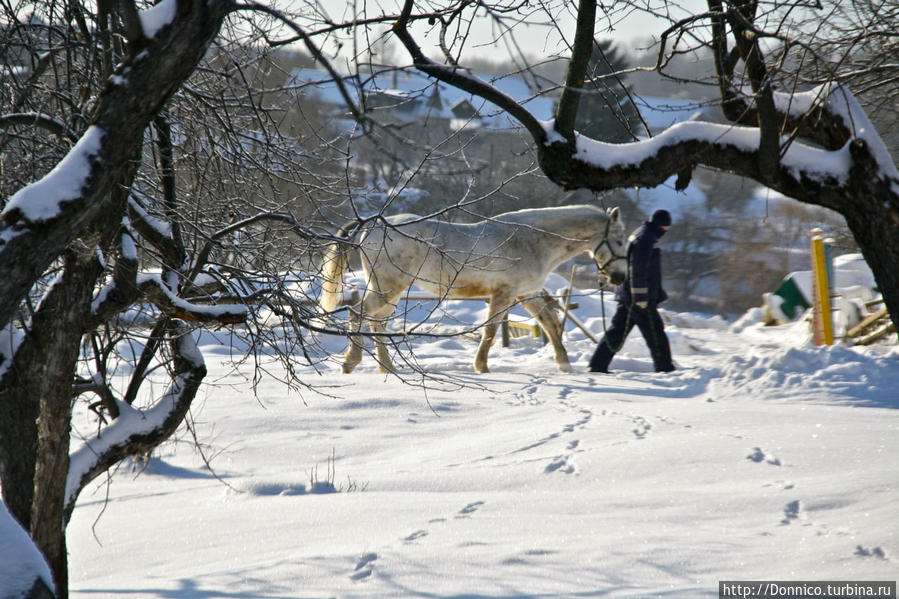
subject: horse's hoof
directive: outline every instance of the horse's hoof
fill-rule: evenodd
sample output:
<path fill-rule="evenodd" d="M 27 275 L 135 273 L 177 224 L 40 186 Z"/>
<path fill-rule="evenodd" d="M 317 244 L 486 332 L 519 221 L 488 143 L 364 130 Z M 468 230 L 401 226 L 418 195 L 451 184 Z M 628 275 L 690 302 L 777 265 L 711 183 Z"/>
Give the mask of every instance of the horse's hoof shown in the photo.
<path fill-rule="evenodd" d="M 390 374 L 395 372 L 395 369 L 391 366 L 392 367 L 379 366 L 379 371 L 384 374 Z"/>
<path fill-rule="evenodd" d="M 570 373 L 572 370 L 570 363 L 561 363 L 559 364 L 558 365 L 559 371 L 563 373 Z"/>
<path fill-rule="evenodd" d="M 481 374 L 489 373 L 489 369 L 486 365 L 482 367 L 475 366 L 474 370 L 475 370 L 476 373 Z"/>
<path fill-rule="evenodd" d="M 354 366 L 353 365 L 343 364 L 342 369 L 344 374 L 350 374 L 354 368 Z"/>

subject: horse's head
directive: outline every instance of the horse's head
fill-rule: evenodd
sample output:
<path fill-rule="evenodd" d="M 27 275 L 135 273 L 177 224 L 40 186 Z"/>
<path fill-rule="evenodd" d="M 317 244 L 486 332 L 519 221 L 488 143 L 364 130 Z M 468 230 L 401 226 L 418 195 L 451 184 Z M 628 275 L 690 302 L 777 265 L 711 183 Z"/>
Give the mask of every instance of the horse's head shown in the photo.
<path fill-rule="evenodd" d="M 627 262 L 625 241 L 626 237 L 625 228 L 617 206 L 606 212 L 608 217 L 605 222 L 602 233 L 598 240 L 597 244 L 591 254 L 599 269 L 615 286 L 624 282 L 626 275 Z"/>

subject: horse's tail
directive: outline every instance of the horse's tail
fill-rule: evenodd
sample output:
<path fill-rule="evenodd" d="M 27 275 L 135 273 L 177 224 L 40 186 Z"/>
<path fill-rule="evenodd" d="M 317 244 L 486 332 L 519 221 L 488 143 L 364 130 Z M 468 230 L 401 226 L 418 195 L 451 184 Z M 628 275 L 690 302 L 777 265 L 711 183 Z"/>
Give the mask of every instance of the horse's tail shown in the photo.
<path fill-rule="evenodd" d="M 322 278 L 321 295 L 319 299 L 319 307 L 325 313 L 331 312 L 336 309 L 342 299 L 343 277 L 349 265 L 349 256 L 350 246 L 348 242 L 334 241 L 327 246 L 324 255 L 321 270 Z M 349 238 L 352 230 L 356 228 L 357 222 L 351 222 L 337 230 L 336 236 L 342 238 Z"/>

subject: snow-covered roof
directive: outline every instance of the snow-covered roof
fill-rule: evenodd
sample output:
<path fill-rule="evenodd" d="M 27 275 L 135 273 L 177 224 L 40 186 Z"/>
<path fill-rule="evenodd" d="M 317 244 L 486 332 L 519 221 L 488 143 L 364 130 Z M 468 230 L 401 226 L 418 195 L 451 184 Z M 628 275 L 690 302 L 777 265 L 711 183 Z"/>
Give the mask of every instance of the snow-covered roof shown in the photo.
<path fill-rule="evenodd" d="M 391 117 L 395 119 L 400 111 L 409 119 L 440 119 L 456 123 L 460 121 L 451 110 L 453 106 L 466 101 L 477 110 L 480 117 L 471 121 L 471 125 L 482 129 L 505 130 L 517 127 L 517 123 L 490 102 L 434 79 L 418 71 L 396 69 L 366 77 L 361 88 L 367 98 L 378 98 L 377 105 L 382 110 L 389 107 L 384 101 L 388 99 L 395 99 L 397 111 L 392 111 Z M 548 95 L 535 96 L 525 81 L 515 77 L 504 77 L 489 81 L 500 90 L 520 103 L 542 121 L 552 118 L 555 99 Z M 344 106 L 344 102 L 336 85 L 325 72 L 312 69 L 298 69 L 293 72 L 294 84 L 306 86 L 307 91 L 324 103 L 335 106 Z"/>
<path fill-rule="evenodd" d="M 420 119 L 444 119 L 455 129 L 463 126 L 494 130 L 507 130 L 518 125 L 493 104 L 457 88 L 438 81 L 412 69 L 394 69 L 367 77 L 363 84 L 363 91 L 369 105 L 382 111 L 391 110 L 391 118 Z M 696 101 L 642 96 L 635 96 L 634 100 L 648 126 L 655 133 L 675 124 L 693 119 L 703 110 L 702 105 Z M 526 108 L 540 121 L 549 121 L 553 118 L 556 97 L 547 92 L 537 95 L 523 78 L 512 76 L 497 78 L 479 76 Z M 314 97 L 331 106 L 344 107 L 345 103 L 336 85 L 326 72 L 313 69 L 298 69 L 293 72 L 294 84 L 303 85 Z M 480 116 L 472 119 L 460 119 L 451 108 L 468 103 Z"/>

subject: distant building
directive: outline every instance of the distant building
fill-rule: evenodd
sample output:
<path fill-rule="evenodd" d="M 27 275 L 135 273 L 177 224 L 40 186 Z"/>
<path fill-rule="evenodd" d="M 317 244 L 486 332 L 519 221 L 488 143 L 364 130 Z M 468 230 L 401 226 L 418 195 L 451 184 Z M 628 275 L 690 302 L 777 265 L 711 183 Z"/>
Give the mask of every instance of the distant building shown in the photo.
<path fill-rule="evenodd" d="M 490 102 L 432 78 L 415 69 L 391 69 L 363 78 L 360 90 L 357 77 L 344 78 L 344 85 L 350 89 L 352 98 L 363 97 L 363 104 L 373 118 L 383 124 L 426 122 L 432 126 L 441 125 L 453 131 L 468 129 L 498 133 L 515 131 L 519 124 Z M 653 135 L 676 123 L 694 119 L 704 111 L 703 105 L 695 101 L 635 96 L 634 102 Z M 293 72 L 293 85 L 301 86 L 312 96 L 331 108 L 337 124 L 344 119 L 344 128 L 349 131 L 355 125 L 347 119 L 346 104 L 337 86 L 326 72 L 312 69 L 300 69 Z M 553 117 L 557 96 L 550 92 L 535 92 L 524 79 L 513 76 L 496 78 L 482 78 L 527 109 L 540 121 L 550 121 Z"/>
<path fill-rule="evenodd" d="M 439 125 L 453 131 L 464 129 L 498 132 L 511 132 L 519 127 L 514 121 L 490 102 L 434 79 L 417 70 L 393 70 L 364 78 L 360 90 L 357 78 L 346 78 L 344 82 L 354 98 L 362 97 L 365 108 L 371 111 L 370 116 L 382 124 L 413 123 L 428 123 L 435 126 Z M 331 107 L 336 120 L 347 119 L 346 104 L 337 86 L 325 72 L 311 69 L 294 70 L 292 84 L 303 87 L 312 97 Z M 549 120 L 553 114 L 554 98 L 549 95 L 535 95 L 523 79 L 510 76 L 491 80 L 490 83 L 528 109 L 540 120 Z M 354 124 L 347 121 L 344 128 L 351 130 Z"/>

